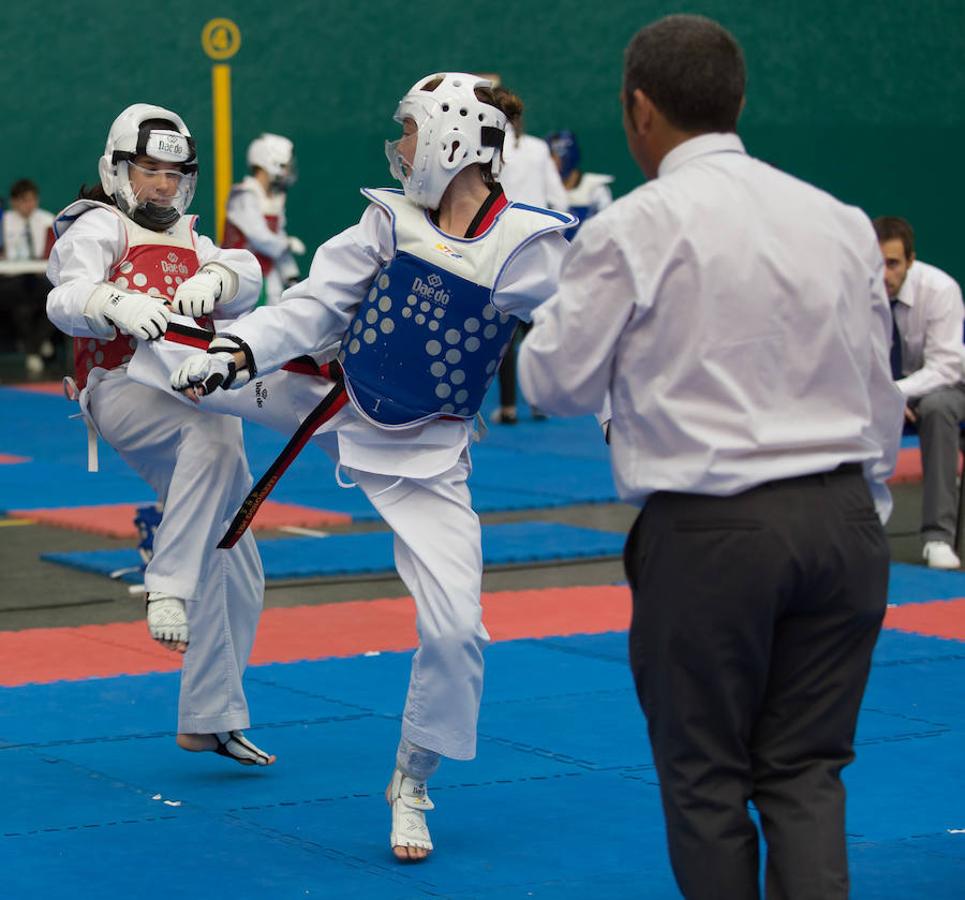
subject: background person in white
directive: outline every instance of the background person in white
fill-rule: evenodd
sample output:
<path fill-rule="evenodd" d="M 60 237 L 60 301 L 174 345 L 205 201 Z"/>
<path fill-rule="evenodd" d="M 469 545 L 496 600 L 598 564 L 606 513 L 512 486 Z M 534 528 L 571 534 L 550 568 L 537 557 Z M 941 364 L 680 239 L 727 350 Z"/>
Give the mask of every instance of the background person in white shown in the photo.
<path fill-rule="evenodd" d="M 286 205 L 288 191 L 297 180 L 292 140 L 279 135 L 266 133 L 251 141 L 245 156 L 250 172 L 242 181 L 232 187 L 226 207 L 225 235 L 222 244 L 225 248 L 243 248 L 252 251 L 258 260 L 264 277 L 263 301 L 272 306 L 279 302 L 284 289 L 300 279 L 300 271 L 293 255 L 303 255 L 306 248 L 300 239 L 287 233 Z"/>
<path fill-rule="evenodd" d="M 888 216 L 873 220 L 884 260 L 886 289 L 891 304 L 897 335 L 893 334 L 892 374 L 906 402 L 905 418 L 916 425 L 920 438 L 923 475 L 922 524 L 923 557 L 929 567 L 943 569 L 959 568 L 961 564 L 954 543 L 958 506 L 956 483 L 961 421 L 965 418 L 965 386 L 962 381 L 963 323 L 965 315 L 961 290 L 953 278 L 935 267 L 916 260 L 913 228 L 905 219 Z"/>
<path fill-rule="evenodd" d="M 569 206 L 568 195 L 546 142 L 524 132 L 522 104 L 510 114 L 503 151 L 504 160 L 499 179 L 505 193 L 510 201 L 538 207 L 566 211 Z M 516 349 L 529 330 L 529 323 L 521 323 L 512 343 L 499 368 L 499 405 L 491 415 L 491 422 L 510 425 L 517 423 L 517 404 Z M 497 90 L 513 96 L 499 85 L 499 76 L 485 75 L 491 80 L 495 79 Z M 538 409 L 531 409 L 534 418 L 545 418 Z"/>
<path fill-rule="evenodd" d="M 853 759 L 853 736 L 874 646 L 886 608 L 889 550 L 868 486 L 884 514 L 890 504 L 883 480 L 894 467 L 903 403 L 891 380 L 888 353 L 891 324 L 875 233 L 863 212 L 748 156 L 734 131 L 743 100 L 745 72 L 741 48 L 724 28 L 699 16 L 670 16 L 642 29 L 627 47 L 624 74 L 624 125 L 631 154 L 650 180 L 584 224 L 564 264 L 558 293 L 534 312 L 534 326 L 519 355 L 521 384 L 528 396 L 554 414 L 585 414 L 600 409 L 608 389 L 612 399 L 611 443 L 615 476 L 622 498 L 644 507 L 627 538 L 625 562 L 633 597 L 630 660 L 659 775 L 673 870 L 686 898 L 758 898 L 758 835 L 747 801 L 758 809 L 767 848 L 767 897 L 824 900 L 848 897 L 842 768 Z"/>

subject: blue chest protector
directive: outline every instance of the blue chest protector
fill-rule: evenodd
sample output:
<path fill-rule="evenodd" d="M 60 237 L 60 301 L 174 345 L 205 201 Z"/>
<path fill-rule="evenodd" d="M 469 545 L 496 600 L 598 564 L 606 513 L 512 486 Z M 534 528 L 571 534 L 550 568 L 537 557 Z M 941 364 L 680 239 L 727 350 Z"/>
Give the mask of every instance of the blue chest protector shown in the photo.
<path fill-rule="evenodd" d="M 364 191 L 393 217 L 396 253 L 380 270 L 354 316 L 343 339 L 339 353 L 350 398 L 363 415 L 382 428 L 405 427 L 443 416 L 466 419 L 475 415 L 511 341 L 519 320 L 498 310 L 491 301 L 502 268 L 525 243 L 547 231 L 560 230 L 574 224 L 569 216 L 527 207 L 507 206 L 488 230 L 479 238 L 459 240 L 440 233 L 422 211 L 394 190 Z"/>

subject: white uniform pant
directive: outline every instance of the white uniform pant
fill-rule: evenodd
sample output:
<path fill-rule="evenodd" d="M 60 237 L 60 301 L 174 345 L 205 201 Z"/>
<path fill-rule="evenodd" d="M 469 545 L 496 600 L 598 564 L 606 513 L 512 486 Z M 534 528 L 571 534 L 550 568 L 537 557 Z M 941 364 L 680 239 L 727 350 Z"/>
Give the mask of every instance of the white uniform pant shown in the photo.
<path fill-rule="evenodd" d="M 483 651 L 490 639 L 483 625 L 480 594 L 482 571 L 481 533 L 478 517 L 472 508 L 467 482 L 470 466 L 466 452 L 453 468 L 439 475 L 425 479 L 401 478 L 347 470 L 394 532 L 395 563 L 400 576 L 415 599 L 419 645 L 413 657 L 408 691 L 403 716 L 402 737 L 419 746 L 454 759 L 472 759 L 476 752 L 476 731 L 483 684 Z"/>
<path fill-rule="evenodd" d="M 219 550 L 216 546 L 251 485 L 240 421 L 233 417 L 204 413 L 154 389 L 133 382 L 123 369 L 93 371 L 82 400 L 99 433 L 154 490 L 165 508 L 154 539 L 154 555 L 145 572 L 145 591 L 165 593 L 185 599 L 191 639 L 182 664 L 178 720 L 179 733 L 212 733 L 247 728 L 251 722 L 241 680 L 250 654 L 263 601 L 264 575 L 253 535 L 248 531 L 232 550 Z"/>
<path fill-rule="evenodd" d="M 414 655 L 401 735 L 415 745 L 458 760 L 475 757 L 477 723 L 483 683 L 483 650 L 490 640 L 481 622 L 482 536 L 467 484 L 471 465 L 465 448 L 449 468 L 431 477 L 403 477 L 342 468 L 362 489 L 393 532 L 396 569 L 415 600 L 420 645 Z M 290 436 L 333 385 L 322 379 L 278 370 L 256 378 L 240 390 L 218 391 L 203 399 L 201 407 L 247 418 Z M 138 380 L 167 390 L 170 371 L 193 349 L 176 343 L 159 341 L 139 346 L 130 369 Z M 339 457 L 339 428 L 358 426 L 348 406 L 321 427 L 311 440 L 337 461 Z M 382 464 L 406 464 L 424 451 L 411 445 L 400 446 L 393 436 L 383 437 Z M 188 407 L 188 402 L 166 395 L 170 402 Z M 221 417 L 212 414 L 205 421 L 219 421 Z M 427 453 L 438 452 L 429 443 Z"/>

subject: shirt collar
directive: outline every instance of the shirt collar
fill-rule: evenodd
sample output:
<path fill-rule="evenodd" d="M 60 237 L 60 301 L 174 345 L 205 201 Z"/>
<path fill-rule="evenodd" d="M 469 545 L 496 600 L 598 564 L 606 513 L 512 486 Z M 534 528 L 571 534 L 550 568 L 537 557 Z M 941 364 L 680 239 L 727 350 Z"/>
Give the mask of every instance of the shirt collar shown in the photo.
<path fill-rule="evenodd" d="M 711 154 L 725 152 L 747 153 L 740 138 L 734 133 L 706 133 L 687 140 L 677 146 L 664 157 L 658 168 L 658 177 L 666 176 L 696 158 Z"/>
<path fill-rule="evenodd" d="M 915 262 L 913 261 L 907 272 L 897 296 L 893 299 L 909 307 L 913 307 L 915 302 L 915 294 L 914 285 L 917 275 Z"/>

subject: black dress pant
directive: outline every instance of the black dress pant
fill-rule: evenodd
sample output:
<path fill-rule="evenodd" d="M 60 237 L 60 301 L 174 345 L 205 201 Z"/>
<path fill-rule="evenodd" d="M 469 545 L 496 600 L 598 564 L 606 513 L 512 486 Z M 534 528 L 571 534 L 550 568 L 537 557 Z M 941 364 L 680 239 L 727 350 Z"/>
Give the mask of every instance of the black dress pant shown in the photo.
<path fill-rule="evenodd" d="M 48 319 L 46 313 L 46 297 L 52 286 L 45 276 L 36 274 L 0 277 L 0 312 L 8 326 L 8 334 L 14 337 L 13 346 L 6 348 L 30 354 L 38 354 L 45 341 L 57 342 L 59 333 Z"/>
<path fill-rule="evenodd" d="M 514 333 L 509 346 L 500 365 L 499 374 L 499 395 L 501 407 L 515 407 L 517 402 L 517 388 L 516 357 L 519 346 L 532 327 L 531 323 L 521 322 Z"/>
<path fill-rule="evenodd" d="M 651 497 L 632 528 L 625 548 L 625 564 L 633 595 L 630 659 L 638 696 L 646 717 L 660 784 L 672 866 L 680 889 L 688 900 L 741 900 L 759 897 L 759 835 L 747 808 L 750 801 L 757 809 L 767 847 L 765 887 L 770 900 L 832 900 L 849 896 L 845 838 L 845 792 L 839 773 L 853 758 L 853 738 L 872 653 L 886 609 L 889 549 L 858 466 L 845 466 L 830 473 L 773 482 L 729 498 L 661 492 Z"/>

